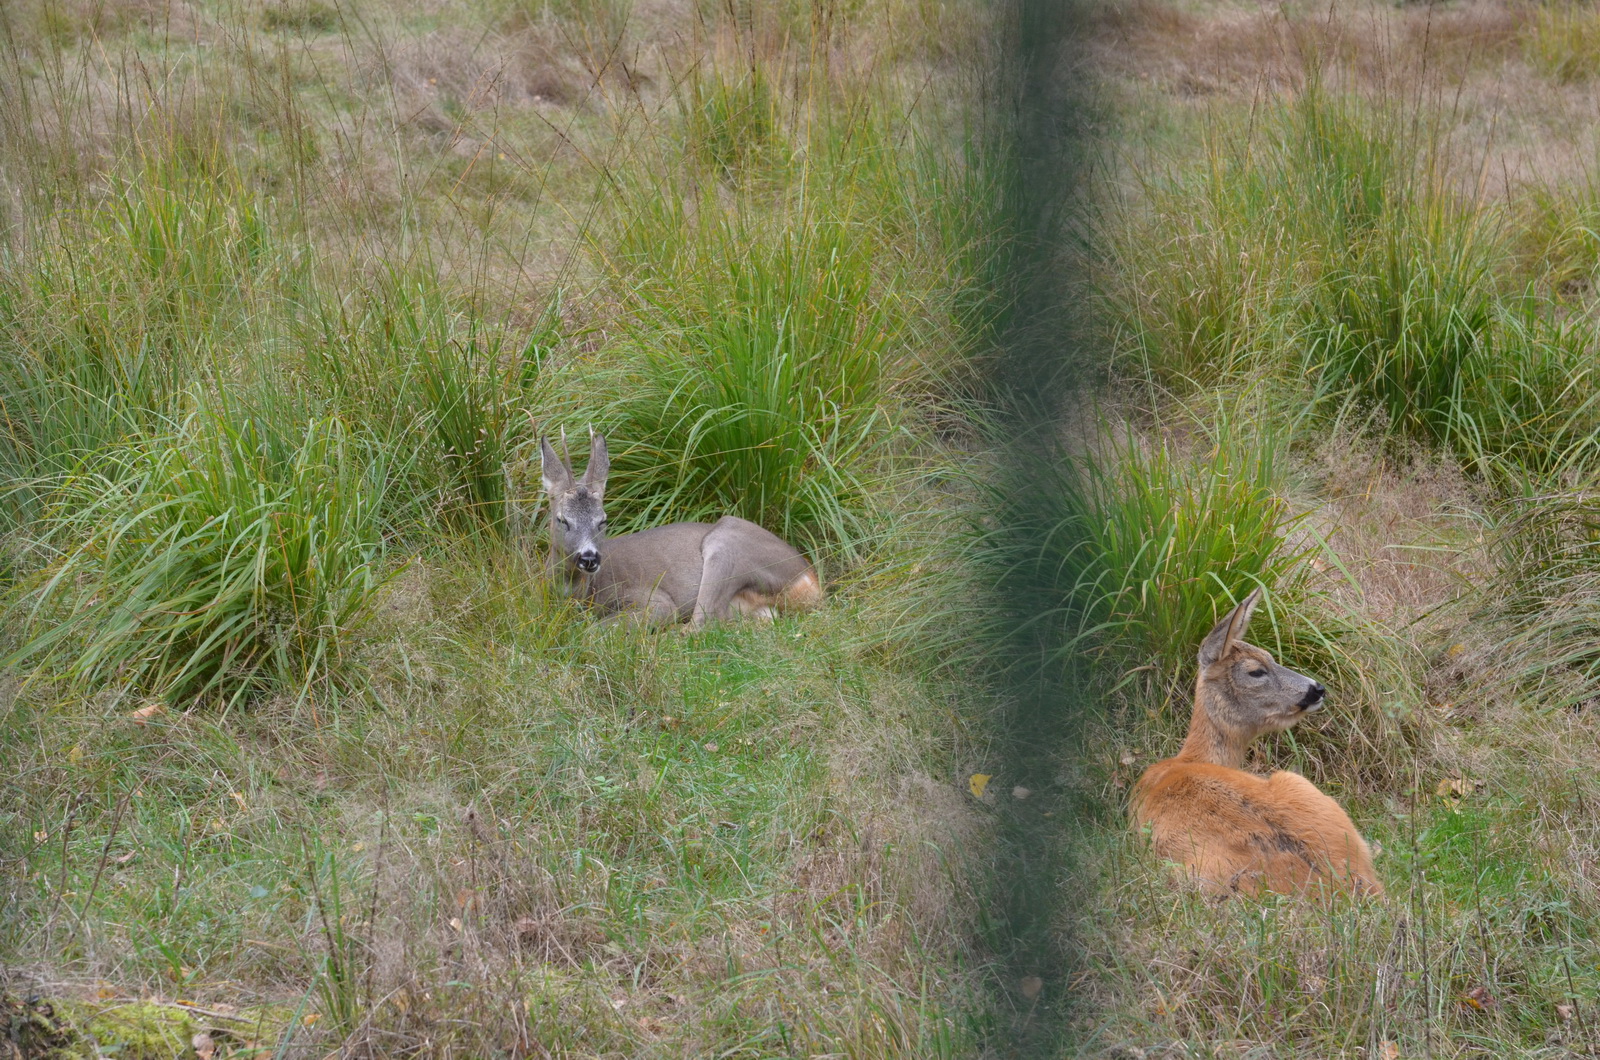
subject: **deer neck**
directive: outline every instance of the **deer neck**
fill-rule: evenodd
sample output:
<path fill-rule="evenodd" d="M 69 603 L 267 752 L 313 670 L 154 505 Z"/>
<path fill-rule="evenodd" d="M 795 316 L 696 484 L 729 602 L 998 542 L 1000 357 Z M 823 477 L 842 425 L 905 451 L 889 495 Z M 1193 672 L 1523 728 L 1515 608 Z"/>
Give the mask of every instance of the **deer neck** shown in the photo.
<path fill-rule="evenodd" d="M 1184 761 L 1209 763 L 1236 769 L 1242 768 L 1249 739 L 1228 733 L 1215 723 L 1208 708 L 1209 701 L 1214 695 L 1203 680 L 1197 680 L 1195 703 L 1188 735 L 1176 759 Z"/>

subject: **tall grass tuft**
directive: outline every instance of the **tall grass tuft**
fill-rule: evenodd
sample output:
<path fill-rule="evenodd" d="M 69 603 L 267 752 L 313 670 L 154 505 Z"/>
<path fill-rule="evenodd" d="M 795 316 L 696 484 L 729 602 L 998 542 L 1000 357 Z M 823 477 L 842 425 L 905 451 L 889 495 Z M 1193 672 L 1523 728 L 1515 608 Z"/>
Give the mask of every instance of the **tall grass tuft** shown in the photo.
<path fill-rule="evenodd" d="M 1051 624 L 1050 643 L 1061 653 L 1100 655 L 1123 669 L 1153 666 L 1168 672 L 1185 670 L 1199 641 L 1223 613 L 1256 586 L 1290 592 L 1303 580 L 1313 549 L 1291 539 L 1302 520 L 1275 491 L 1274 455 L 1270 446 L 1248 447 L 1223 442 L 1192 460 L 1163 440 L 1148 441 L 1128 429 L 1120 435 L 1109 429 L 1081 452 L 1041 454 L 1027 477 L 1037 494 L 1026 500 L 1030 518 L 1012 540 L 989 540 L 998 558 L 1009 566 L 1008 581 L 1043 587 L 1042 609 L 1034 621 Z"/>
<path fill-rule="evenodd" d="M 753 62 L 748 69 L 730 77 L 717 71 L 692 73 L 687 82 L 687 98 L 684 103 L 686 141 L 692 157 L 722 179 L 735 180 L 752 167 L 773 158 L 783 143 L 777 99 L 763 66 Z"/>
<path fill-rule="evenodd" d="M 1108 277 L 1108 298 L 1123 337 L 1122 356 L 1136 372 L 1169 389 L 1184 391 L 1244 379 L 1267 378 L 1318 415 L 1336 414 L 1354 405 L 1377 413 L 1386 430 L 1408 440 L 1451 450 L 1479 475 L 1498 484 L 1563 468 L 1570 470 L 1592 459 L 1597 392 L 1584 328 L 1538 312 L 1532 290 L 1506 278 L 1515 252 L 1502 212 L 1456 194 L 1436 160 L 1442 134 L 1426 122 L 1406 122 L 1398 112 L 1333 96 L 1315 79 L 1298 98 L 1245 129 L 1223 129 L 1208 140 L 1206 165 L 1147 180 L 1139 206 L 1107 230 L 1119 276 Z M 1569 244 L 1576 240 L 1569 226 L 1558 234 Z"/>
<path fill-rule="evenodd" d="M 1534 691 L 1532 700 L 1545 710 L 1574 706 L 1600 696 L 1600 646 L 1593 634 L 1600 620 L 1600 499 L 1588 488 L 1558 490 L 1504 501 L 1492 515 L 1491 544 L 1500 563 L 1494 591 L 1472 599 L 1482 619 L 1497 624 L 1503 632 L 1495 656 L 1504 663 L 1496 672 L 1515 687 Z"/>
<path fill-rule="evenodd" d="M 166 438 L 142 438 L 102 454 L 58 486 L 44 522 L 58 554 L 17 607 L 27 622 L 27 638 L 12 661 L 54 662 L 86 687 L 124 688 L 176 702 L 205 698 L 232 702 L 269 689 L 300 693 L 347 676 L 346 647 L 382 580 L 383 540 L 379 519 L 389 482 L 384 453 L 358 445 L 338 419 L 322 419 L 289 430 L 265 418 L 200 413 Z"/>
<path fill-rule="evenodd" d="M 423 269 L 395 267 L 386 269 L 358 303 L 318 303 L 303 335 L 310 374 L 328 402 L 364 435 L 392 454 L 404 454 L 394 468 L 407 479 L 404 490 L 391 493 L 388 499 L 405 510 L 391 514 L 394 521 L 419 526 L 441 522 L 457 530 L 502 529 L 505 518 L 505 465 L 527 428 L 517 409 L 530 400 L 529 387 L 536 382 L 544 332 L 537 332 L 530 343 L 516 345 L 505 327 L 482 321 L 474 311 L 454 306 L 439 279 Z"/>
<path fill-rule="evenodd" d="M 1493 339 L 1491 331 L 1497 320 L 1497 300 L 1492 286 L 1491 257 L 1497 248 L 1480 214 L 1462 212 L 1435 200 L 1390 217 L 1321 279 L 1300 337 L 1307 371 L 1323 392 L 1354 393 L 1385 410 L 1392 428 L 1435 443 L 1451 440 L 1453 416 L 1471 399 L 1481 349 Z"/>
<path fill-rule="evenodd" d="M 806 541 L 847 542 L 856 537 L 870 498 L 870 464 L 889 428 L 883 411 L 890 382 L 884 362 L 899 329 L 895 291 L 875 283 L 873 244 L 845 219 L 806 213 L 776 228 L 701 207 L 707 213 L 683 222 L 693 226 L 669 271 L 637 280 L 628 334 L 636 373 L 615 409 L 616 434 L 631 447 L 621 451 L 616 478 L 631 511 L 650 521 L 670 512 L 684 518 L 729 511 Z"/>
<path fill-rule="evenodd" d="M 160 432 L 188 406 L 194 383 L 213 368 L 214 352 L 255 327 L 255 290 L 273 262 L 264 203 L 246 187 L 228 158 L 184 140 L 143 146 L 136 158 L 113 169 L 95 206 L 32 219 L 20 248 L 6 253 L 0 272 L 0 341 L 8 350 L 0 360 L 0 474 L 15 483 L 39 482 L 67 472 L 87 454 L 142 432 Z M 37 514 L 37 492 L 25 487 L 9 493 L 8 518 L 15 525 Z"/>

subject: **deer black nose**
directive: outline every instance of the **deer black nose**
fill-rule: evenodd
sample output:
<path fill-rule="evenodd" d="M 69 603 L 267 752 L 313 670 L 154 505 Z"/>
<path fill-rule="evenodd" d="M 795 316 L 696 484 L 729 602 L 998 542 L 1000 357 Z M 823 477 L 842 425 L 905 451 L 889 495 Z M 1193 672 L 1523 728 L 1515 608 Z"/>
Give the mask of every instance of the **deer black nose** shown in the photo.
<path fill-rule="evenodd" d="M 1326 693 L 1326 688 L 1318 682 L 1313 682 L 1298 705 L 1308 709 L 1318 705 L 1323 699 Z"/>
<path fill-rule="evenodd" d="M 600 565 L 600 557 L 598 552 L 594 550 L 585 550 L 577 554 L 575 561 L 579 569 L 587 573 L 594 573 Z"/>

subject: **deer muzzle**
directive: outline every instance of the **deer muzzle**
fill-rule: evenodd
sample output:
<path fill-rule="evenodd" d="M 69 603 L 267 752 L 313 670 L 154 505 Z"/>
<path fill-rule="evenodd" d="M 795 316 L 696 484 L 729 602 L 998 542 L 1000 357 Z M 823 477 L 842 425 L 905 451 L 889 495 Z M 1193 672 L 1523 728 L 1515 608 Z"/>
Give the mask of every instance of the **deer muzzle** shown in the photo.
<path fill-rule="evenodd" d="M 581 571 L 591 574 L 598 570 L 600 563 L 600 556 L 597 550 L 587 549 L 576 554 L 575 564 Z"/>
<path fill-rule="evenodd" d="M 1317 682 L 1312 682 L 1311 686 L 1297 705 L 1306 710 L 1313 710 L 1319 708 L 1323 701 L 1326 693 L 1326 687 Z"/>

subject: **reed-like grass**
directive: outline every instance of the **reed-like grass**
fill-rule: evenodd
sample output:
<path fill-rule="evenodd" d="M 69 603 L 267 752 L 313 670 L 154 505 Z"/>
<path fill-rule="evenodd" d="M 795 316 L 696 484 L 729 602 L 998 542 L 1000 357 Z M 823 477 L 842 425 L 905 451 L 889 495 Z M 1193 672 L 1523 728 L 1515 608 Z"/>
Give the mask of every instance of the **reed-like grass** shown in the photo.
<path fill-rule="evenodd" d="M 754 64 L 734 75 L 725 75 L 716 70 L 692 72 L 687 79 L 687 98 L 684 102 L 686 140 L 689 154 L 719 179 L 736 180 L 753 167 L 780 160 L 783 138 L 778 102 L 763 65 Z"/>
<path fill-rule="evenodd" d="M 27 602 L 31 634 L 10 662 L 52 663 L 87 689 L 125 690 L 180 706 L 207 699 L 232 704 L 268 690 L 304 697 L 342 678 L 346 645 L 365 616 L 384 575 L 381 515 L 389 483 L 385 455 L 362 447 L 336 418 L 310 422 L 300 431 L 235 414 L 199 413 L 168 437 L 140 439 L 96 455 L 51 491 L 46 537 L 59 555 L 40 572 Z"/>
<path fill-rule="evenodd" d="M 1025 476 L 1031 495 L 1016 503 L 1029 519 L 990 543 L 1018 585 L 1034 585 L 1051 605 L 1032 620 L 1053 627 L 1048 640 L 1062 653 L 1104 655 L 1120 670 L 1155 666 L 1172 673 L 1185 668 L 1200 640 L 1223 613 L 1255 587 L 1292 593 L 1304 578 L 1315 547 L 1295 542 L 1294 532 L 1303 519 L 1276 491 L 1275 455 L 1271 445 L 1242 446 L 1226 436 L 1198 454 L 1186 453 L 1160 437 L 1151 439 L 1130 429 L 1102 433 L 1079 451 L 1042 454 Z"/>
<path fill-rule="evenodd" d="M 805 542 L 849 542 L 860 534 L 860 521 L 871 504 L 873 456 L 890 427 L 887 358 L 899 332 L 897 292 L 878 283 L 873 243 L 846 218 L 804 209 L 778 230 L 736 213 L 724 214 L 702 206 L 702 214 L 672 218 L 690 228 L 667 272 L 640 278 L 633 290 L 634 308 L 627 326 L 633 361 L 626 394 L 614 407 L 615 435 L 628 444 L 615 461 L 620 498 L 647 524 L 673 512 L 697 518 L 720 512 L 740 515 Z"/>

